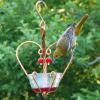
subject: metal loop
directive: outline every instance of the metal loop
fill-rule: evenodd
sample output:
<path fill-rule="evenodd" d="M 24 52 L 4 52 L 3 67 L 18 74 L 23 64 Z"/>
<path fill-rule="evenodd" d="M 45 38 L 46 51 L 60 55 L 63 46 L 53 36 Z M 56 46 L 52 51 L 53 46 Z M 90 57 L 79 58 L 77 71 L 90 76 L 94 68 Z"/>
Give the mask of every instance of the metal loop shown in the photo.
<path fill-rule="evenodd" d="M 42 55 L 43 54 L 42 49 L 39 49 L 38 52 L 39 55 Z"/>
<path fill-rule="evenodd" d="M 37 74 L 37 72 L 35 71 L 31 73 L 33 74 L 31 75 L 36 76 Z"/>
<path fill-rule="evenodd" d="M 57 74 L 55 71 L 52 71 L 50 74 L 50 75 L 53 79 L 52 78 L 52 83 L 49 89 L 49 91 L 50 91 L 50 90 L 53 86 L 54 85 Z M 49 93 L 51 92 L 49 92 L 47 92 Z"/>
<path fill-rule="evenodd" d="M 40 13 L 39 8 L 38 8 L 40 4 L 43 4 L 47 9 L 47 7 L 46 3 L 42 0 L 39 0 L 36 4 L 36 9 L 39 16 L 44 23 L 45 23 L 45 22 L 41 14 Z"/>
<path fill-rule="evenodd" d="M 56 72 L 54 71 L 53 70 L 50 74 L 50 76 L 52 76 L 56 75 Z"/>
<path fill-rule="evenodd" d="M 37 77 L 35 77 L 37 74 L 38 73 L 34 71 L 32 74 L 33 79 L 38 88 L 41 93 L 42 93 L 42 92 L 38 84 L 36 79 L 35 78 Z"/>
<path fill-rule="evenodd" d="M 47 49 L 46 51 L 46 55 L 48 55 L 48 57 L 51 53 L 51 49 Z M 48 53 L 48 51 L 49 51 L 49 52 Z"/>

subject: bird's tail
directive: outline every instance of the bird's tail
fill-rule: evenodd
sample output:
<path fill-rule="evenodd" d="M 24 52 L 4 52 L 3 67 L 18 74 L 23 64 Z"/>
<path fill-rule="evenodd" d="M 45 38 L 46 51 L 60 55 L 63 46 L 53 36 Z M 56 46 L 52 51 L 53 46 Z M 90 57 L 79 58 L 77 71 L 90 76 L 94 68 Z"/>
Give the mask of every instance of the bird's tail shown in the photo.
<path fill-rule="evenodd" d="M 81 30 L 83 25 L 87 19 L 88 18 L 88 14 L 85 14 L 77 24 L 76 23 L 75 30 L 75 34 L 78 35 L 79 35 L 79 34 Z"/>

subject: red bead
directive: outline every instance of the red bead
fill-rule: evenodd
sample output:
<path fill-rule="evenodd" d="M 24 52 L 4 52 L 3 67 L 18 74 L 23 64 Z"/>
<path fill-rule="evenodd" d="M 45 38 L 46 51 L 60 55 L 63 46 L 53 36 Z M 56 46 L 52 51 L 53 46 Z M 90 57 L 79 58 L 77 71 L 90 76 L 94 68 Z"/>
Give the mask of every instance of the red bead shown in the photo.
<path fill-rule="evenodd" d="M 40 64 L 41 66 L 44 62 L 44 58 L 39 58 L 38 61 Z"/>
<path fill-rule="evenodd" d="M 48 64 L 52 62 L 52 58 L 46 58 L 46 61 Z"/>

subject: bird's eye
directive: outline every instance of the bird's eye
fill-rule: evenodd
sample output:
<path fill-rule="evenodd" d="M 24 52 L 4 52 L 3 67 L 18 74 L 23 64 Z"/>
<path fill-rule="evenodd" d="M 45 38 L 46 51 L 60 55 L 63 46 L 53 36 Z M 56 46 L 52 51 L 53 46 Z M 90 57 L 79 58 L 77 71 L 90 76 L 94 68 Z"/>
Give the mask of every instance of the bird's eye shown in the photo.
<path fill-rule="evenodd" d="M 59 57 L 57 55 L 54 57 Z"/>

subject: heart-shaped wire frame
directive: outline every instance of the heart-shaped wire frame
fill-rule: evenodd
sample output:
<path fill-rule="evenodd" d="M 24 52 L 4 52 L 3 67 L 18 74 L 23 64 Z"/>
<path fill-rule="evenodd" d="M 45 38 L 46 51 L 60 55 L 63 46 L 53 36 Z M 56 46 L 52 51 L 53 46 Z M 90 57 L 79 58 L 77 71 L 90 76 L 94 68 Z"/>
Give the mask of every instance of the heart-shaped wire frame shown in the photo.
<path fill-rule="evenodd" d="M 18 62 L 20 65 L 20 66 L 24 72 L 27 77 L 28 77 L 28 74 L 24 67 L 19 58 L 19 51 L 20 47 L 21 47 L 25 44 L 31 43 L 39 47 L 39 50 L 42 50 L 42 47 L 37 43 L 33 41 L 26 41 L 22 43 L 17 47 L 16 52 L 16 57 L 18 61 Z M 71 57 L 68 64 L 67 65 L 62 74 L 60 78 L 60 82 L 58 83 L 60 83 L 62 79 L 69 67 L 73 59 L 73 50 L 71 50 Z M 48 55 L 51 54 L 51 47 L 55 45 L 57 43 L 55 42 L 49 46 L 46 50 L 46 54 Z M 52 75 L 54 76 L 52 80 L 52 82 L 51 86 L 49 90 L 51 89 L 54 83 L 56 78 L 56 74 L 58 74 L 56 72 L 52 71 L 51 74 Z M 36 73 L 36 71 L 33 71 L 32 75 L 33 73 L 33 79 L 38 88 L 39 88 L 39 89 L 41 93 L 41 90 L 37 82 L 37 81 L 34 76 Z M 43 73 L 47 73 L 47 64 L 45 65 L 44 63 L 43 69 Z M 47 95 L 49 92 L 48 93 L 44 94 L 46 93 L 42 93 L 43 95 Z M 46 66 L 46 69 L 44 69 L 44 66 Z M 49 50 L 49 54 L 48 52 Z M 38 52 L 39 52 L 39 51 L 38 50 Z M 46 71 L 45 72 L 45 70 L 46 70 Z"/>
<path fill-rule="evenodd" d="M 38 54 L 41 55 L 41 49 L 42 51 L 44 60 L 45 58 L 46 60 L 46 56 L 50 56 L 51 52 L 51 47 L 55 45 L 57 42 L 55 42 L 49 46 L 46 50 L 45 52 L 45 22 L 43 18 L 40 13 L 38 8 L 39 4 L 43 3 L 44 6 L 47 7 L 44 1 L 38 1 L 36 4 L 36 8 L 37 12 L 41 19 L 40 26 L 40 30 L 42 34 L 42 46 L 37 43 L 38 42 L 30 41 L 26 41 L 22 43 L 17 47 L 16 52 L 16 57 L 20 66 L 24 72 L 27 77 L 28 77 L 29 74 L 27 72 L 24 67 L 19 58 L 19 51 L 20 47 L 21 47 L 25 44 L 31 43 L 39 47 Z M 46 93 L 42 93 L 41 89 L 38 84 L 36 79 L 35 78 L 36 73 L 37 74 L 34 70 L 32 73 L 33 79 L 38 88 L 43 95 L 47 95 L 52 87 L 53 87 L 54 82 L 55 84 L 55 78 L 56 80 L 57 73 L 53 71 L 51 73 L 52 78 L 53 76 L 51 87 L 49 89 L 48 93 L 44 94 Z M 61 75 L 60 79 L 59 80 L 59 84 L 61 80 L 67 71 L 73 59 L 73 50 L 71 50 L 71 57 L 69 61 L 69 62 Z M 43 73 L 47 73 L 47 64 L 46 61 L 43 65 Z"/>

